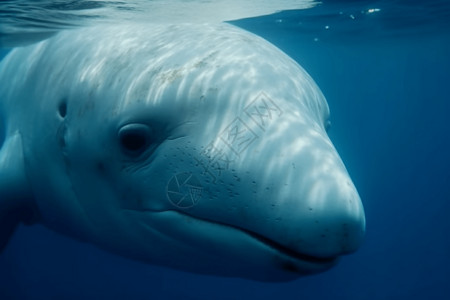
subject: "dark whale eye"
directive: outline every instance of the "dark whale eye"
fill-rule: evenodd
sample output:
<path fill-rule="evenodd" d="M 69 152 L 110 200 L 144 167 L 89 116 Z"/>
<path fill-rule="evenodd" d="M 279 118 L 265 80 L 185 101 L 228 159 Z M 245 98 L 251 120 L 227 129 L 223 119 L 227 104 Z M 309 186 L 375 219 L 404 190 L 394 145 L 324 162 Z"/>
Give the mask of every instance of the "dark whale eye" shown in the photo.
<path fill-rule="evenodd" d="M 151 135 L 152 131 L 147 125 L 141 124 L 128 124 L 120 128 L 118 133 L 119 141 L 123 151 L 128 155 L 136 156 L 141 154 L 148 148 L 151 143 Z"/>

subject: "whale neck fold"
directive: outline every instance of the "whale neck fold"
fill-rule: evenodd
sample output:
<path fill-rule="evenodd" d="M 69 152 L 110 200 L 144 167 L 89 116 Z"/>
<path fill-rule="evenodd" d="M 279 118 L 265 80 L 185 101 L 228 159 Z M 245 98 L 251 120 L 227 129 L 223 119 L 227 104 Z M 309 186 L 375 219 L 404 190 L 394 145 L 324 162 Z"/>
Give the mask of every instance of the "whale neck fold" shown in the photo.
<path fill-rule="evenodd" d="M 18 132 L 6 138 L 0 149 L 0 252 L 2 251 L 16 228 L 20 222 L 31 223 L 35 215 L 32 203 L 32 195 L 30 186 L 26 175 L 21 134 Z"/>

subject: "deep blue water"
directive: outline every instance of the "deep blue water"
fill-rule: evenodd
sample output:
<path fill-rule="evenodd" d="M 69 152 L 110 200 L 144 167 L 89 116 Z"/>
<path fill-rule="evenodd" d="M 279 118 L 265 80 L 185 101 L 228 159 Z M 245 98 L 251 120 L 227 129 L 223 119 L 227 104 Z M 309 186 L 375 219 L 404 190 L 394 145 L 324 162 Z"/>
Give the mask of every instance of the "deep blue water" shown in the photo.
<path fill-rule="evenodd" d="M 366 240 L 358 252 L 343 258 L 338 266 L 325 273 L 282 284 L 261 283 L 245 280 L 203 276 L 164 269 L 118 257 L 52 232 L 41 226 L 20 227 L 7 248 L 0 256 L 0 299 L 270 299 L 450 299 L 450 156 L 450 127 L 448 116 L 450 109 L 450 3 L 446 1 L 342 1 L 328 1 L 315 8 L 304 11 L 288 11 L 269 16 L 241 20 L 234 23 L 264 37 L 286 52 L 311 74 L 327 98 L 331 111 L 332 128 L 329 134 L 347 167 L 364 203 L 367 221 Z M 372 7 L 381 9 L 372 13 L 367 13 Z"/>

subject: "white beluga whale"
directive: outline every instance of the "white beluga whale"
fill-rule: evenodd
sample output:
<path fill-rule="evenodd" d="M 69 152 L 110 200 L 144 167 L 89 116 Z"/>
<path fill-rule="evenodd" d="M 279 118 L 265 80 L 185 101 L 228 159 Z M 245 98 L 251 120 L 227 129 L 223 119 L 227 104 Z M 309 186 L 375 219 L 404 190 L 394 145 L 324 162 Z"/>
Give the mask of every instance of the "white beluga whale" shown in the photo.
<path fill-rule="evenodd" d="M 326 270 L 336 264 L 338 257 L 355 251 L 361 243 L 365 232 L 365 218 L 360 198 L 338 154 L 326 133 L 329 111 L 325 98 L 310 76 L 292 59 L 264 39 L 229 24 L 188 24 L 162 25 L 130 23 L 117 25 L 107 24 L 63 31 L 40 43 L 12 50 L 0 64 L 0 243 L 5 246 L 17 223 L 42 223 L 52 229 L 118 254 L 155 264 L 198 273 L 241 277 L 265 281 L 283 281 Z"/>

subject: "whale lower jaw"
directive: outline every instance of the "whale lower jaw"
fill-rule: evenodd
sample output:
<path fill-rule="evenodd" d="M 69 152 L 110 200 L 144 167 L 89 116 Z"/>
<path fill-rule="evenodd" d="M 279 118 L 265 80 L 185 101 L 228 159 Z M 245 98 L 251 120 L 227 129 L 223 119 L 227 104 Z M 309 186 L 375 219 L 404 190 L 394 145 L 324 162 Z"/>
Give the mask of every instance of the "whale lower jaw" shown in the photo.
<path fill-rule="evenodd" d="M 251 251 L 256 251 L 260 252 L 257 256 L 264 259 L 255 262 L 253 257 L 243 258 L 242 260 L 253 265 L 260 263 L 263 268 L 272 268 L 276 274 L 280 274 L 285 273 L 279 278 L 270 278 L 266 279 L 256 278 L 256 280 L 267 281 L 283 281 L 292 280 L 301 276 L 323 272 L 329 269 L 337 264 L 339 257 L 318 257 L 298 252 L 293 250 L 259 234 L 240 227 L 224 223 L 196 217 L 176 210 L 166 210 L 162 211 L 154 210 L 143 210 L 125 209 L 124 211 L 135 214 L 137 213 L 143 215 L 147 214 L 153 218 L 156 215 L 171 215 L 172 218 L 182 218 L 188 222 L 193 222 L 198 223 L 204 232 L 202 233 L 207 237 L 216 237 L 214 232 L 219 231 L 222 233 L 226 232 L 228 237 L 232 237 L 245 238 L 250 246 Z M 236 242 L 231 238 L 222 242 L 222 248 L 226 251 L 230 244 Z"/>

